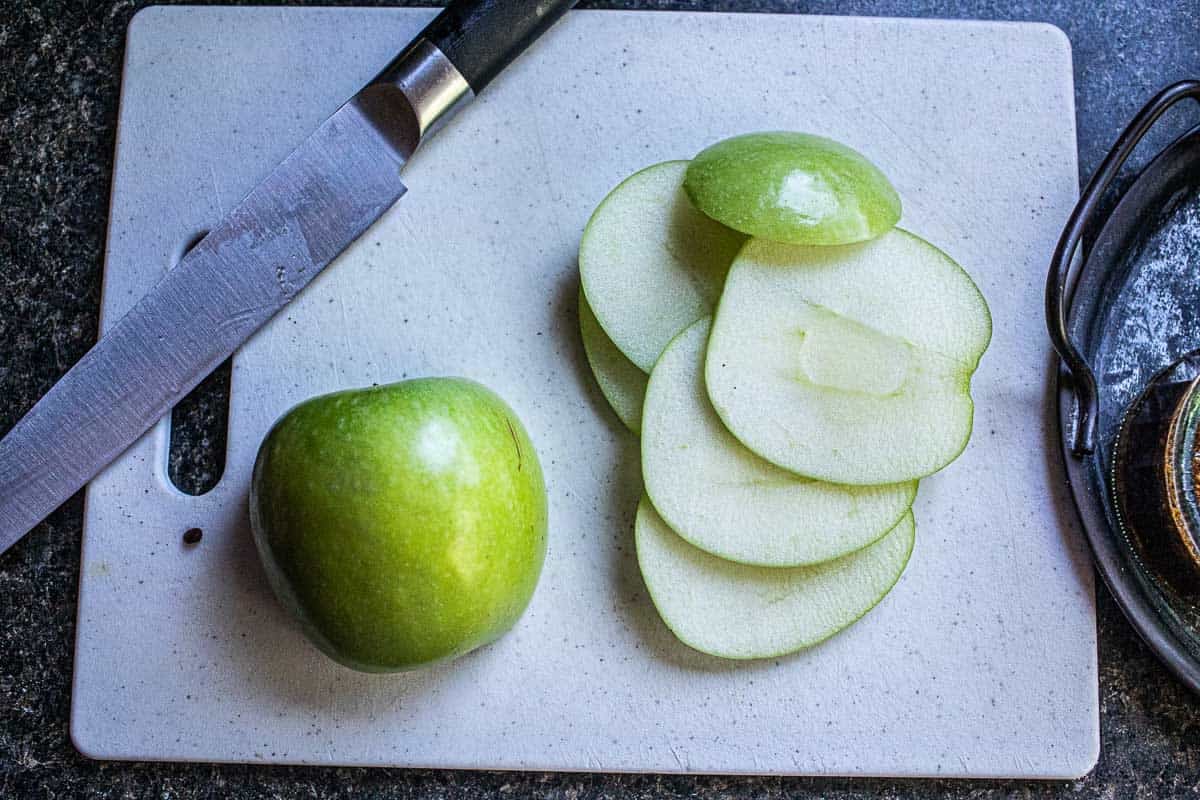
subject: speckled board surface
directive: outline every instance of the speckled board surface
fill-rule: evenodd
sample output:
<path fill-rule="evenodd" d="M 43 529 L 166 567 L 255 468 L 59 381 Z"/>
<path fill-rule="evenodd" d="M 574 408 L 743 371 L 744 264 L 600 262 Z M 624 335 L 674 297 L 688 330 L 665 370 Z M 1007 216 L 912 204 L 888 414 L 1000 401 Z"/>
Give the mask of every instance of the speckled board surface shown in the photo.
<path fill-rule="evenodd" d="M 179 495 L 165 480 L 164 429 L 155 430 L 91 486 L 86 512 L 72 729 L 78 747 L 99 757 L 473 767 L 776 773 L 1068 777 L 1091 768 L 1098 742 L 1094 612 L 1090 573 L 1069 523 L 1050 448 L 1039 305 L 1041 263 L 1074 196 L 1076 176 L 1069 49 L 1058 31 L 1042 26 L 754 16 L 589 14 L 577 14 L 506 75 L 412 164 L 410 196 L 235 359 L 229 458 L 222 483 L 202 499 Z M 915 560 L 895 593 L 860 625 L 817 649 L 776 662 L 730 665 L 699 656 L 678 645 L 653 614 L 633 564 L 628 528 L 638 490 L 635 451 L 588 381 L 575 333 L 573 255 L 579 231 L 593 204 L 624 174 L 659 159 L 685 157 L 720 136 L 766 126 L 811 129 L 868 151 L 892 176 L 906 201 L 906 223 L 954 254 L 980 281 L 996 316 L 996 338 L 976 380 L 977 436 L 962 461 L 921 488 Z M 552 545 L 546 573 L 526 619 L 503 641 L 445 669 L 392 678 L 360 676 L 328 663 L 305 644 L 267 592 L 244 530 L 246 475 L 261 433 L 290 404 L 319 391 L 448 371 L 480 378 L 511 401 L 533 432 L 551 483 Z M 325 113 L 374 72 L 428 15 L 427 11 L 162 9 L 135 19 L 128 49 L 103 312 L 111 320 Z M 202 548 L 183 550 L 178 533 L 195 524 L 207 530 Z M 719 46 L 732 38 L 749 45 L 738 55 Z"/>

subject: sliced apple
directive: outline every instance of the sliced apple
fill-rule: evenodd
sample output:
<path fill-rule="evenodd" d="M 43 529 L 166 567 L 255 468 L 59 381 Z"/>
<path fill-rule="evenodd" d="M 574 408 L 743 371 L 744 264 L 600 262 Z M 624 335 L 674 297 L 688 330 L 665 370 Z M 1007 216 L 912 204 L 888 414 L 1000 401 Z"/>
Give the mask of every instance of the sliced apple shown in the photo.
<path fill-rule="evenodd" d="M 743 248 L 730 271 L 708 345 L 705 373 L 708 395 L 725 426 L 751 451 L 789 471 L 836 483 L 874 485 L 908 481 L 936 472 L 959 455 L 970 437 L 973 411 L 969 380 L 990 340 L 991 322 L 986 302 L 966 272 L 943 252 L 910 233 L 897 229 L 866 243 L 837 247 L 798 247 L 754 239 Z"/>
<path fill-rule="evenodd" d="M 882 234 L 897 223 L 902 212 L 899 196 L 884 174 L 857 151 L 838 142 L 815 135 L 792 132 L 764 132 L 733 137 L 714 144 L 697 155 L 688 168 L 684 187 L 695 207 L 729 227 L 751 235 L 789 243 L 812 245 L 836 245 L 863 241 Z"/>
<path fill-rule="evenodd" d="M 704 388 L 703 367 L 711 320 L 707 316 L 681 332 L 663 352 L 649 378 L 642 424 L 642 469 L 647 495 L 659 514 L 681 537 L 702 550 L 727 559 L 748 564 L 781 567 L 829 561 L 869 545 L 890 531 L 910 507 L 917 491 L 916 481 L 884 486 L 846 486 L 813 480 L 782 470 L 750 452 L 729 433 L 713 409 Z"/>
<path fill-rule="evenodd" d="M 688 162 L 672 161 L 645 168 L 618 185 L 596 209 L 585 229 L 579 250 L 579 266 L 584 293 L 599 323 L 616 347 L 644 372 L 649 372 L 662 350 L 677 333 L 698 318 L 712 313 L 729 266 L 745 238 L 694 209 L 681 187 Z"/>
<path fill-rule="evenodd" d="M 579 316 L 581 335 L 586 357 L 602 393 L 617 416 L 628 429 L 635 433 L 640 431 L 643 405 L 648 377 L 615 346 L 600 326 L 581 289 L 579 296 Z"/>
<path fill-rule="evenodd" d="M 915 527 L 911 511 L 882 539 L 850 555 L 814 566 L 787 568 L 754 567 L 724 560 L 690 545 L 670 529 L 645 498 L 638 507 L 635 528 L 637 557 L 649 594 L 665 624 L 686 646 L 722 658 L 747 659 L 781 656 L 821 642 L 858 620 L 882 600 L 897 582 L 908 561 L 915 539 Z"/>

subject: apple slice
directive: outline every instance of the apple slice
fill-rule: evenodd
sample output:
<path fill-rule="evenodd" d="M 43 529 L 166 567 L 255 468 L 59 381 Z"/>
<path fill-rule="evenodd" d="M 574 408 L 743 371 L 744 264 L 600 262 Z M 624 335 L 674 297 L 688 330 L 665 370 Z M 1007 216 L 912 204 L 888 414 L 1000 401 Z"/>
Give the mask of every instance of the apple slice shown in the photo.
<path fill-rule="evenodd" d="M 867 243 L 837 247 L 798 247 L 754 239 L 743 248 L 729 274 L 708 345 L 705 374 L 709 398 L 728 429 L 750 450 L 787 470 L 834 483 L 873 485 L 903 482 L 932 474 L 960 455 L 970 437 L 973 411 L 969 380 L 990 340 L 991 320 L 985 300 L 966 272 L 943 252 L 910 233 L 897 229 Z"/>
<path fill-rule="evenodd" d="M 783 567 L 824 562 L 863 548 L 889 532 L 909 509 L 917 491 L 916 481 L 882 486 L 846 486 L 817 481 L 787 472 L 751 453 L 729 433 L 713 409 L 704 388 L 703 366 L 711 319 L 706 317 L 686 329 L 671 342 L 654 367 L 646 393 L 642 431 L 642 468 L 646 492 L 656 510 L 672 529 L 694 546 L 725 559 L 753 565 Z"/>
<path fill-rule="evenodd" d="M 690 545 L 670 529 L 645 498 L 639 505 L 635 526 L 638 562 L 649 593 L 663 621 L 684 644 L 705 653 L 723 658 L 746 659 L 781 656 L 821 642 L 855 622 L 878 604 L 897 582 L 908 561 L 916 535 L 912 512 L 906 514 L 891 532 L 873 544 L 842 558 L 812 566 L 787 568 L 754 567 L 725 560 Z"/>
<path fill-rule="evenodd" d="M 628 429 L 636 434 L 640 431 L 643 405 L 648 377 L 615 346 L 600 326 L 581 289 L 579 293 L 579 317 L 582 340 L 586 357 L 602 393 L 617 416 Z"/>
<path fill-rule="evenodd" d="M 605 198 L 587 224 L 580 246 L 579 265 L 584 292 L 601 327 L 617 347 L 644 372 L 649 372 L 659 355 L 674 335 L 698 318 L 712 313 L 729 266 L 745 238 L 694 209 L 681 188 L 688 162 L 674 160 L 649 167 L 626 179 Z"/>
<path fill-rule="evenodd" d="M 696 208 L 731 228 L 755 236 L 783 242 L 811 245 L 836 245 L 868 240 L 892 228 L 901 217 L 900 197 L 883 173 L 853 148 L 823 137 L 797 132 L 765 132 L 738 136 L 718 142 L 698 154 L 687 169 L 685 189 Z"/>

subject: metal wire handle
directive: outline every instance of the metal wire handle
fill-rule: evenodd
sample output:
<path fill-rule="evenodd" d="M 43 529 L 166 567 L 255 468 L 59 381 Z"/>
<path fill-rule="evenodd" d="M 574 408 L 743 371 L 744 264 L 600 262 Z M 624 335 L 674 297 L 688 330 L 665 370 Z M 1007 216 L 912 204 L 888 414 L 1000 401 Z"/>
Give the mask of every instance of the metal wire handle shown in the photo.
<path fill-rule="evenodd" d="M 1095 374 L 1068 336 L 1065 302 L 1070 267 L 1083 234 L 1110 185 L 1136 146 L 1164 113 L 1180 100 L 1190 97 L 1200 100 L 1200 80 L 1185 80 L 1168 86 L 1146 104 L 1124 130 L 1089 182 L 1069 218 L 1050 263 L 1046 285 L 1045 310 L 1049 337 L 1070 378 L 1076 405 L 1076 423 L 1071 454 L 1079 458 L 1094 452 L 1099 405 Z"/>

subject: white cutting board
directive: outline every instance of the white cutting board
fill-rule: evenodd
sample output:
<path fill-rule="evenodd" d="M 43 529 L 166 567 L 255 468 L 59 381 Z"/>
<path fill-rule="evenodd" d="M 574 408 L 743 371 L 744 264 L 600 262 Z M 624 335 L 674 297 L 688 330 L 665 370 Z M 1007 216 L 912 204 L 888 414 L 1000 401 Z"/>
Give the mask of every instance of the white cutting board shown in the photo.
<path fill-rule="evenodd" d="M 411 192 L 356 247 L 238 353 L 234 368 L 227 468 L 218 488 L 199 499 L 177 493 L 165 476 L 167 430 L 159 425 L 91 485 L 87 496 L 71 733 L 81 752 L 101 758 L 624 771 L 1066 777 L 1090 770 L 1098 753 L 1097 669 L 1092 574 L 1062 490 L 1047 394 L 1049 354 L 1040 313 L 1043 270 L 1077 187 L 1070 50 L 1060 31 L 1040 25 L 752 15 L 575 11 L 421 153 L 405 176 Z M 866 152 L 892 177 L 904 199 L 906 224 L 949 251 L 978 279 L 995 315 L 995 337 L 975 380 L 976 434 L 962 459 L 920 487 L 916 553 L 896 590 L 857 626 L 806 653 L 757 663 L 729 663 L 698 655 L 677 642 L 656 617 L 634 564 L 631 521 L 640 489 L 636 443 L 615 421 L 588 376 L 577 335 L 575 247 L 590 210 L 619 179 L 655 161 L 688 157 L 718 138 L 759 129 L 800 129 L 832 136 Z M 551 511 L 550 554 L 533 604 L 515 630 L 496 644 L 444 667 L 398 676 L 364 676 L 335 665 L 309 646 L 269 593 L 246 531 L 246 493 L 255 448 L 274 419 L 294 403 L 320 392 L 422 375 L 468 375 L 498 390 L 527 422 L 546 469 Z M 152 286 L 196 233 L 208 227 L 431 17 L 429 10 L 154 8 L 138 13 L 129 30 L 103 301 L 106 326 Z M 206 532 L 199 547 L 184 548 L 180 534 L 196 525 Z"/>

